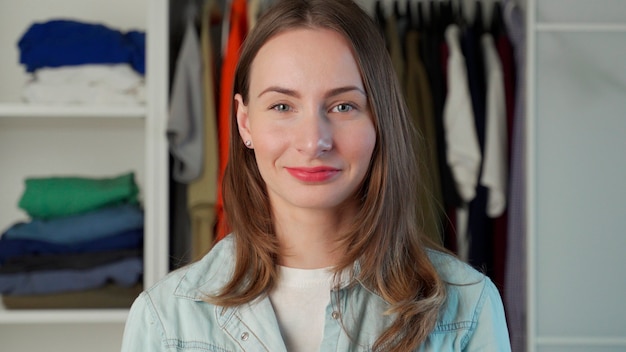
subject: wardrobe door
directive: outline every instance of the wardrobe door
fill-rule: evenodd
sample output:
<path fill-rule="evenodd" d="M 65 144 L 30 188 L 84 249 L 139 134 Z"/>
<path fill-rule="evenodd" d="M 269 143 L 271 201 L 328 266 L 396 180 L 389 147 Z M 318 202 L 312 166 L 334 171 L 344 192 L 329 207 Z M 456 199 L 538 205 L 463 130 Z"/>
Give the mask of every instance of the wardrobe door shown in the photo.
<path fill-rule="evenodd" d="M 626 9 L 620 1 L 551 1 L 537 2 L 537 20 L 535 36 L 534 73 L 534 111 L 529 111 L 532 121 L 531 182 L 534 186 L 531 195 L 531 238 L 534 244 L 529 252 L 533 267 L 534 287 L 530 293 L 532 319 L 530 333 L 535 343 L 530 350 L 545 352 L 575 351 L 596 352 L 626 350 L 626 254 L 626 186 L 626 59 Z"/>

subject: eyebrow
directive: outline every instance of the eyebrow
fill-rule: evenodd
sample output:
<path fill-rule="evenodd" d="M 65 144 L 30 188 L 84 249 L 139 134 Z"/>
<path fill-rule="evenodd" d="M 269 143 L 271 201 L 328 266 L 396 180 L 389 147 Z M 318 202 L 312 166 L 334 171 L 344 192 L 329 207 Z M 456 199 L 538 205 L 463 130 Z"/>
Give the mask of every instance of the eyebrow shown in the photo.
<path fill-rule="evenodd" d="M 290 89 L 278 86 L 270 86 L 262 91 L 257 97 L 260 97 L 266 93 L 270 92 L 274 92 L 298 98 L 301 96 L 297 91 Z M 364 96 L 366 96 L 365 92 L 360 88 L 356 86 L 343 86 L 345 87 L 340 87 L 332 89 L 325 94 L 325 98 L 332 97 L 343 93 L 352 91 L 356 91 L 360 93 Z"/>

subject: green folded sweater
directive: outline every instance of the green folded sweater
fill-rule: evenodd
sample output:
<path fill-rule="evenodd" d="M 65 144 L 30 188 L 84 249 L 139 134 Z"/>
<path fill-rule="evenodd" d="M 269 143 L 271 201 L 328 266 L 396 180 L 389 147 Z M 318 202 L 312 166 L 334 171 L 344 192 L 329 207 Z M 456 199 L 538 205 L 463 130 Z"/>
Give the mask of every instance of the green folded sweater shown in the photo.
<path fill-rule="evenodd" d="M 32 218 L 45 219 L 73 215 L 109 206 L 126 203 L 136 204 L 138 200 L 138 187 L 135 182 L 133 171 L 119 176 L 111 178 L 63 177 L 29 178 L 25 180 L 26 188 L 19 202 L 19 207 L 28 213 Z"/>

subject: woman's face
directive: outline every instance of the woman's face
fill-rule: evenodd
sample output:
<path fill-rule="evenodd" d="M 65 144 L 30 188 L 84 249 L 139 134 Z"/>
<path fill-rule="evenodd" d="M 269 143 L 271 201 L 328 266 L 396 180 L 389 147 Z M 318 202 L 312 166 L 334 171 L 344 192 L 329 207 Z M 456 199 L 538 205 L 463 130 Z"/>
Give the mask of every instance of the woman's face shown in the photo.
<path fill-rule="evenodd" d="M 255 154 L 259 170 L 265 182 L 272 206 L 275 211 L 290 211 L 293 207 L 320 210 L 336 209 L 351 199 L 366 175 L 376 141 L 375 130 L 359 70 L 346 39 L 336 32 L 324 29 L 297 29 L 278 34 L 263 45 L 257 54 L 251 66 L 248 104 L 244 105 L 241 95 L 236 95 L 238 129 L 243 141 L 250 141 Z"/>

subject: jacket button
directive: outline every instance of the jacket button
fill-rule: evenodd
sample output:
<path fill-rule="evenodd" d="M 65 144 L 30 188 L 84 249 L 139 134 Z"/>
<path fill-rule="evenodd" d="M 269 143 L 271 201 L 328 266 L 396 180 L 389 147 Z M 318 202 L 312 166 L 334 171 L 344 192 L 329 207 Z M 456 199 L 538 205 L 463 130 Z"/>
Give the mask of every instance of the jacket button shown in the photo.
<path fill-rule="evenodd" d="M 241 339 L 241 340 L 245 341 L 248 340 L 249 336 L 248 332 L 243 332 L 245 333 L 242 333 L 240 337 Z"/>
<path fill-rule="evenodd" d="M 332 318 L 336 320 L 337 319 L 340 317 L 340 313 L 336 311 L 333 311 L 331 315 Z"/>

